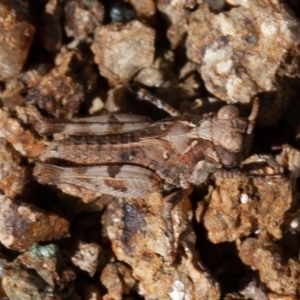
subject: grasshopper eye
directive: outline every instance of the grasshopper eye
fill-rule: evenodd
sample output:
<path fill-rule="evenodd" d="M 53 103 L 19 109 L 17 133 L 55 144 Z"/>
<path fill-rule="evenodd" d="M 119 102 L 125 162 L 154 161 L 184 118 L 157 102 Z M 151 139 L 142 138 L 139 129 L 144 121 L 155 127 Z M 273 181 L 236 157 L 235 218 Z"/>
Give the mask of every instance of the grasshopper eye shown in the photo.
<path fill-rule="evenodd" d="M 227 105 L 223 107 L 218 111 L 218 118 L 223 119 L 231 119 L 239 117 L 239 112 L 238 108 L 232 105 Z"/>
<path fill-rule="evenodd" d="M 225 133 L 222 138 L 220 143 L 222 147 L 231 152 L 240 152 L 242 148 L 243 142 L 243 137 L 241 133 L 237 131 L 232 131 Z"/>

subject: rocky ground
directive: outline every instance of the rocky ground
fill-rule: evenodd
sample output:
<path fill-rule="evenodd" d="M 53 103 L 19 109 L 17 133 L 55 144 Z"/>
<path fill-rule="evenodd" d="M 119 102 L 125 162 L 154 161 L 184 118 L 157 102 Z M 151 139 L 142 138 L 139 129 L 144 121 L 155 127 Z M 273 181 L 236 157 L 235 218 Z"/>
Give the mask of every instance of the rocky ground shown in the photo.
<path fill-rule="evenodd" d="M 295 300 L 300 298 L 300 264 L 299 260 L 300 204 L 299 182 L 300 166 L 300 78 L 300 3 L 292 0 L 126 0 L 122 1 L 96 0 L 1 0 L 0 8 L 0 267 L 2 280 L 1 299 L 23 300 L 30 299 L 74 299 L 93 300 L 170 299 L 174 300 L 213 299 Z M 236 105 L 244 116 L 248 116 L 254 98 L 259 97 L 260 107 L 251 151 L 240 167 L 243 171 L 230 178 L 219 173 L 187 195 L 173 208 L 171 216 L 173 227 L 171 233 L 167 220 L 166 196 L 158 192 L 139 199 L 127 199 L 109 196 L 74 185 L 58 183 L 54 186 L 40 184 L 34 176 L 33 169 L 39 155 L 51 139 L 63 139 L 59 133 L 51 137 L 41 137 L 34 127 L 35 120 L 46 117 L 61 119 L 123 113 L 137 114 L 159 120 L 168 116 L 152 104 L 137 101 L 130 88 L 134 84 L 144 87 L 182 113 L 198 115 L 216 111 L 226 103 Z"/>

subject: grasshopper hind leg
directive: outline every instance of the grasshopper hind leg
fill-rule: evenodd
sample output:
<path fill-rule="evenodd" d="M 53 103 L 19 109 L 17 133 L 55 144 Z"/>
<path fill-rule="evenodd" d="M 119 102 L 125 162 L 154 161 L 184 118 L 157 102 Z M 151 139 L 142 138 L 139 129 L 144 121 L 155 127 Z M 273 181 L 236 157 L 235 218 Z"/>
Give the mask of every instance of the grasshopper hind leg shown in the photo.
<path fill-rule="evenodd" d="M 161 213 L 166 223 L 167 232 L 167 236 L 169 241 L 169 254 L 167 258 L 165 260 L 167 265 L 176 265 L 178 258 L 179 260 L 178 253 L 179 241 L 176 242 L 174 227 L 174 225 L 172 215 L 172 211 L 183 199 L 186 195 L 186 191 L 182 190 L 177 190 L 172 193 L 166 197 Z"/>

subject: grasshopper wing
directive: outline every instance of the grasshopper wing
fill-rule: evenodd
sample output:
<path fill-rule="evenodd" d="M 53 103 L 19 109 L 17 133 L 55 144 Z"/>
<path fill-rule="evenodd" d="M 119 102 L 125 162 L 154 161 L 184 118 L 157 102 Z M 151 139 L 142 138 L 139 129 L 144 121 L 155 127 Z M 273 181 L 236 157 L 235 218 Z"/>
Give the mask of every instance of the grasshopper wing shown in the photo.
<path fill-rule="evenodd" d="M 79 136 L 86 135 L 107 135 L 125 133 L 135 131 L 145 128 L 154 122 L 151 119 L 143 116 L 132 115 L 126 114 L 121 114 L 119 115 L 114 115 L 98 116 L 68 120 L 58 119 L 49 119 L 43 118 L 39 119 L 34 126 L 37 132 L 42 135 L 50 135 L 56 133 L 63 133 L 63 134 Z"/>
<path fill-rule="evenodd" d="M 34 170 L 34 175 L 40 183 L 51 184 L 58 184 L 66 183 L 97 191 L 114 196 L 131 198 L 144 196 L 153 192 L 159 191 L 161 188 L 161 180 L 156 174 L 146 168 L 138 166 L 125 164 L 119 165 L 115 164 L 83 167 L 63 167 L 47 164 L 37 163 Z"/>

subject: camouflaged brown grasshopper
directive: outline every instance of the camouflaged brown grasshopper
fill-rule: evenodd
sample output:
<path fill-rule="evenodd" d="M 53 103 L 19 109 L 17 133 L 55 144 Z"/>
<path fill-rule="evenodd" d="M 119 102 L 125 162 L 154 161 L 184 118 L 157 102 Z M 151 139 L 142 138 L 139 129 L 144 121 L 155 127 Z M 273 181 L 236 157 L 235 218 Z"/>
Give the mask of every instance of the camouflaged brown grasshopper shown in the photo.
<path fill-rule="evenodd" d="M 36 130 L 42 135 L 48 135 L 59 132 L 70 136 L 64 140 L 51 142 L 42 152 L 36 165 L 34 173 L 39 182 L 48 184 L 67 183 L 114 196 L 131 198 L 144 196 L 153 192 L 161 191 L 165 194 L 169 194 L 175 190 L 185 190 L 194 185 L 198 185 L 205 181 L 210 174 L 218 169 L 238 166 L 247 153 L 251 144 L 252 134 L 259 107 L 258 99 L 254 100 L 250 116 L 246 119 L 239 116 L 239 111 L 235 106 L 227 105 L 220 109 L 217 114 L 209 113 L 201 116 L 183 115 L 145 90 L 140 88 L 137 92 L 139 98 L 153 103 L 170 114 L 171 118 L 156 122 L 145 117 L 125 114 L 92 117 L 70 120 L 41 119 L 35 126 Z"/>

